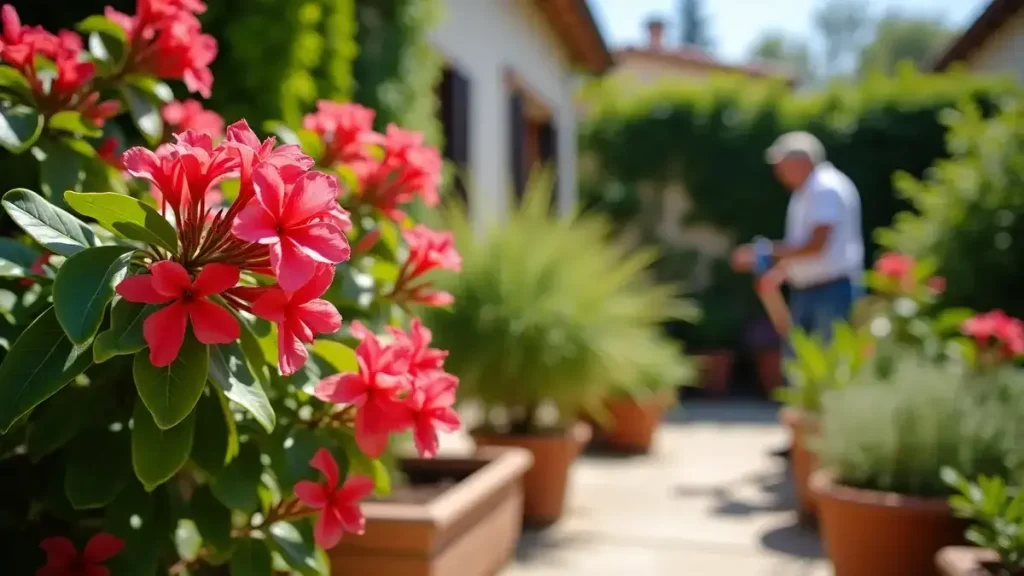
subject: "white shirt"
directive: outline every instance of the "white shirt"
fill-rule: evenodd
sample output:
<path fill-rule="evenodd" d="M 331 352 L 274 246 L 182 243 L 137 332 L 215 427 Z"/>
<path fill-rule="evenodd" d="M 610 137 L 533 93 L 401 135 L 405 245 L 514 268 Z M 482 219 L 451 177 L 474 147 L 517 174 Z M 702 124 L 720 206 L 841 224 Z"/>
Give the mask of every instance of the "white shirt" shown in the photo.
<path fill-rule="evenodd" d="M 859 194 L 853 182 L 830 163 L 825 162 L 818 165 L 800 188 L 791 195 L 788 206 L 786 220 L 785 244 L 789 247 L 798 248 L 807 244 L 814 228 L 820 225 L 832 225 L 832 231 L 823 252 L 815 256 L 791 259 L 788 269 L 788 282 L 795 288 L 807 287 L 843 278 L 859 281 L 863 272 L 864 260 L 864 245 L 861 226 L 861 206 Z"/>

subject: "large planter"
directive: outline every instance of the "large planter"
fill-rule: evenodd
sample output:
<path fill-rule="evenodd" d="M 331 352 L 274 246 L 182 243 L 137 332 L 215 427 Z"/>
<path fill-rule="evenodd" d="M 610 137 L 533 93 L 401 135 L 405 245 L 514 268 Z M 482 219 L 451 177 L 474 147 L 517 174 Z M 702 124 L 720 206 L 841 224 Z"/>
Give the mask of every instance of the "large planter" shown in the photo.
<path fill-rule="evenodd" d="M 523 478 L 531 466 L 532 458 L 527 450 L 500 448 L 485 448 L 466 458 L 409 459 L 402 462 L 402 467 L 411 482 L 385 499 L 365 502 L 361 507 L 366 517 L 366 530 L 362 536 L 346 535 L 339 545 L 329 551 L 335 576 L 491 576 L 497 573 L 514 553 L 522 522 Z"/>
<path fill-rule="evenodd" d="M 524 492 L 523 521 L 532 526 L 545 526 L 555 523 L 562 515 L 566 498 L 570 467 L 591 437 L 591 427 L 583 423 L 576 424 L 559 433 L 526 435 L 499 434 L 486 431 L 476 431 L 472 435 L 478 447 L 519 447 L 527 450 L 533 455 L 533 466 L 523 477 Z"/>
<path fill-rule="evenodd" d="M 942 576 L 1004 576 L 998 556 L 994 551 L 980 547 L 952 546 L 941 549 L 936 557 L 936 566 Z M 1021 571 L 1011 576 L 1024 576 Z"/>
<path fill-rule="evenodd" d="M 778 348 L 759 349 L 756 353 L 756 367 L 758 379 L 763 391 L 769 399 L 772 398 L 775 391 L 784 385 L 784 381 L 782 366 L 782 351 Z"/>
<path fill-rule="evenodd" d="M 639 399 L 629 396 L 615 396 L 605 401 L 605 408 L 609 415 L 611 422 L 601 437 L 602 443 L 611 448 L 628 452 L 645 453 L 650 451 L 653 441 L 654 434 L 666 409 L 674 403 L 670 395 L 662 393 L 649 395 Z"/>
<path fill-rule="evenodd" d="M 797 501 L 797 509 L 801 522 L 814 524 L 816 518 L 817 508 L 815 502 L 815 498 L 809 484 L 812 473 L 817 469 L 817 456 L 808 446 L 818 431 L 818 422 L 817 417 L 791 407 L 785 407 L 780 413 L 780 420 L 790 431 L 792 449 L 790 455 L 790 464 Z"/>
<path fill-rule="evenodd" d="M 962 544 L 966 522 L 954 517 L 945 499 L 917 498 L 898 494 L 857 489 L 836 484 L 828 472 L 819 469 L 811 477 L 811 488 L 817 501 L 819 523 L 826 552 L 834 567 L 834 576 L 938 576 L 935 557 L 942 547 Z"/>
<path fill-rule="evenodd" d="M 714 397 L 724 396 L 728 393 L 733 367 L 735 353 L 731 350 L 710 350 L 698 356 L 700 371 L 700 383 L 706 395 Z"/>

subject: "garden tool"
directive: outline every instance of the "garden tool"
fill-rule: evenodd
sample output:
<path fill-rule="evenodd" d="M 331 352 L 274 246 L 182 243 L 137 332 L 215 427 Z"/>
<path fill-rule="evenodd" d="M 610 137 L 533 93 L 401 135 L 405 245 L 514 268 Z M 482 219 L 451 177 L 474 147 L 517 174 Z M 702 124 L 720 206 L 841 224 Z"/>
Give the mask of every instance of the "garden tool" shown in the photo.
<path fill-rule="evenodd" d="M 777 286 L 765 287 L 758 283 L 756 291 L 764 307 L 773 326 L 781 337 L 785 338 L 791 325 L 791 313 L 781 291 Z M 754 263 L 754 273 L 757 278 L 772 269 L 772 244 L 768 239 L 759 236 L 754 239 L 753 245 L 755 258 Z"/>

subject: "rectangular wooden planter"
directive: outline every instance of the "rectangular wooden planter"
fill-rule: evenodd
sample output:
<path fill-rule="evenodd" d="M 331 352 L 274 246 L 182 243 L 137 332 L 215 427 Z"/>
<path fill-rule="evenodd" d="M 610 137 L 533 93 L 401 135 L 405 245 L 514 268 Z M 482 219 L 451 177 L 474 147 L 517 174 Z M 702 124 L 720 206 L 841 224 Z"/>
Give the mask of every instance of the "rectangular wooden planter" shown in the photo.
<path fill-rule="evenodd" d="M 427 485 L 450 480 L 457 482 L 422 504 L 383 500 L 366 502 L 362 507 L 367 520 L 365 534 L 358 536 L 347 535 L 338 546 L 329 551 L 333 574 L 339 576 L 494 576 L 513 554 L 521 530 L 523 511 L 523 477 L 532 465 L 532 456 L 525 450 L 517 448 L 486 448 L 464 458 L 410 459 L 402 461 L 402 468 L 413 484 Z"/>

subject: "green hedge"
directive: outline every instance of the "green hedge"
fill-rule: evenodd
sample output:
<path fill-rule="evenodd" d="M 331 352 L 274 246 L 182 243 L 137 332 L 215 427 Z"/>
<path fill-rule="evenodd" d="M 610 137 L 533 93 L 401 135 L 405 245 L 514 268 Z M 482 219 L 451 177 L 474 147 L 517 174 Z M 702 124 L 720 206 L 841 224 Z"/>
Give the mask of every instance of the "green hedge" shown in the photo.
<path fill-rule="evenodd" d="M 783 84 L 736 77 L 722 77 L 699 83 L 685 82 L 663 85 L 625 95 L 612 82 L 590 88 L 585 95 L 594 112 L 581 130 L 583 152 L 595 155 L 599 171 L 585 175 L 586 201 L 626 220 L 636 214 L 635 184 L 642 182 L 683 182 L 694 203 L 690 221 L 712 223 L 734 233 L 741 241 L 762 233 L 777 238 L 782 232 L 788 195 L 774 179 L 764 160 L 764 151 L 778 135 L 791 130 L 807 130 L 817 135 L 827 148 L 829 159 L 855 181 L 862 197 L 865 233 L 890 223 L 893 215 L 907 205 L 893 193 L 892 174 L 900 170 L 919 177 L 936 159 L 945 156 L 944 130 L 937 113 L 964 100 L 979 102 L 987 113 L 999 97 L 1018 89 L 1008 80 L 976 77 L 958 73 L 939 76 L 906 71 L 894 77 L 872 77 L 854 86 L 838 84 L 823 92 L 796 95 Z"/>

